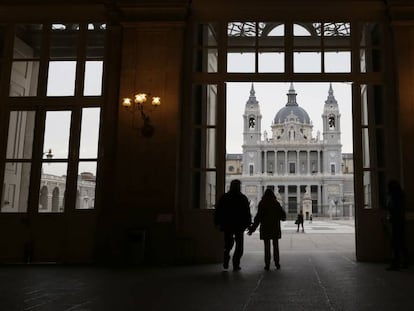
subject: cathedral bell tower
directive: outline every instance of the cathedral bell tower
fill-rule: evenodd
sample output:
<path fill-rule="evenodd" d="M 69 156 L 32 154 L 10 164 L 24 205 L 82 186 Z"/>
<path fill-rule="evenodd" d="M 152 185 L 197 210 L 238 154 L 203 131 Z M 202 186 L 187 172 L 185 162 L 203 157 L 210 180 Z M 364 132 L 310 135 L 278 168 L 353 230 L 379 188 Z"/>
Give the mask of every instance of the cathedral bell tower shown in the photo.
<path fill-rule="evenodd" d="M 260 114 L 260 110 L 259 103 L 256 98 L 253 83 L 250 92 L 250 96 L 245 106 L 245 111 L 243 117 L 244 122 L 243 135 L 243 145 L 255 145 L 259 143 L 261 139 L 261 123 L 262 115 Z"/>
<path fill-rule="evenodd" d="M 252 84 L 248 101 L 246 102 L 245 109 L 243 117 L 243 147 L 242 145 L 243 153 L 243 173 L 247 175 L 252 176 L 259 173 L 260 167 L 260 159 L 259 154 L 257 151 L 261 141 L 261 123 L 262 115 L 260 114 L 260 110 L 259 103 L 256 98 L 253 84 Z"/>
<path fill-rule="evenodd" d="M 332 84 L 330 84 L 327 100 L 325 101 L 324 110 L 322 115 L 323 125 L 323 137 L 325 157 L 324 170 L 326 172 L 330 172 L 331 175 L 341 174 L 341 159 L 342 155 L 341 146 L 342 148 L 341 142 L 340 119 L 341 115 L 340 115 L 337 101 L 333 94 Z"/>

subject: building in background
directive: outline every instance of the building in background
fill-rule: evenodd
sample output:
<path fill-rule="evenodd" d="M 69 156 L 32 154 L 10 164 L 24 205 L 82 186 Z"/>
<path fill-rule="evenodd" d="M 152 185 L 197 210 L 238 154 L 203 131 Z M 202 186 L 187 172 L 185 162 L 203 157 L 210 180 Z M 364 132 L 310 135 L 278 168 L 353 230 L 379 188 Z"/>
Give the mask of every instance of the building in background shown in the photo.
<path fill-rule="evenodd" d="M 260 106 L 252 83 L 249 100 L 245 104 L 242 155 L 232 154 L 227 155 L 226 172 L 226 186 L 233 178 L 239 178 L 242 182 L 243 190 L 250 200 L 253 212 L 266 188 L 271 188 L 288 213 L 295 216 L 302 208 L 306 218 L 310 216 L 348 217 L 354 215 L 353 209 L 354 203 L 353 178 L 353 154 L 342 154 L 340 113 L 338 104 L 331 85 L 322 111 L 323 126 L 322 137 L 319 131 L 313 136 L 313 126 L 308 114 L 296 101 L 297 94 L 292 83 L 287 94 L 287 104 L 277 112 L 271 125 L 271 133 L 262 130 Z M 311 199 L 312 204 L 303 204 Z M 239 167 L 242 171 L 236 177 Z"/>

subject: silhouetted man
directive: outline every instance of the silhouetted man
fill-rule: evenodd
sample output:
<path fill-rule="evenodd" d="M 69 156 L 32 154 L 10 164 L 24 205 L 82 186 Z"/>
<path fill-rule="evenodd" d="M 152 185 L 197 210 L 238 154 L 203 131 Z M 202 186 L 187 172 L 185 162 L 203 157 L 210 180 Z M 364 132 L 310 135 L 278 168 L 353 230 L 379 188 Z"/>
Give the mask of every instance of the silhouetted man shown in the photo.
<path fill-rule="evenodd" d="M 388 213 L 388 217 L 391 228 L 391 240 L 392 260 L 390 265 L 386 270 L 399 270 L 399 268 L 408 268 L 408 250 L 406 245 L 405 232 L 405 194 L 397 180 L 391 180 L 388 184 L 388 192 L 386 206 Z"/>
<path fill-rule="evenodd" d="M 230 252 L 235 243 L 235 248 L 232 260 L 233 266 L 233 270 L 236 271 L 240 270 L 240 260 L 243 254 L 243 245 L 244 231 L 251 225 L 251 216 L 249 202 L 246 196 L 241 193 L 241 184 L 240 180 L 232 180 L 229 191 L 222 196 L 219 201 L 215 211 L 215 225 L 219 227 L 224 233 L 224 258 L 223 265 L 224 269 L 228 269 L 230 257 Z"/>

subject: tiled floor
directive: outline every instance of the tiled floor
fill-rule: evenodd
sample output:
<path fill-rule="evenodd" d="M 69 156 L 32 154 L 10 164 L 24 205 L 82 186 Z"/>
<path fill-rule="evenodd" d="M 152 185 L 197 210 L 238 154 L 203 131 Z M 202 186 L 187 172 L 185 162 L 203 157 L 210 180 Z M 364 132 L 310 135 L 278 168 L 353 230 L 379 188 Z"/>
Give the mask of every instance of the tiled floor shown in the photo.
<path fill-rule="evenodd" d="M 283 237 L 281 241 L 281 270 L 264 271 L 262 247 L 257 234 L 246 238 L 246 252 L 242 259 L 242 270 L 238 272 L 224 271 L 220 264 L 150 267 L 125 267 L 121 266 L 107 267 L 85 266 L 0 266 L 0 310 L 8 311 L 23 310 L 80 311 L 94 310 L 98 311 L 115 310 L 153 311 L 158 310 L 202 311 L 301 310 L 376 310 L 409 310 L 413 309 L 414 272 L 412 268 L 395 272 L 385 271 L 385 264 L 361 263 L 354 261 L 354 233 L 343 233 L 339 225 L 315 222 L 314 226 L 327 227 L 331 228 L 332 233 L 319 233 L 317 229 L 305 228 L 305 233 L 298 233 L 286 223 L 283 230 Z"/>

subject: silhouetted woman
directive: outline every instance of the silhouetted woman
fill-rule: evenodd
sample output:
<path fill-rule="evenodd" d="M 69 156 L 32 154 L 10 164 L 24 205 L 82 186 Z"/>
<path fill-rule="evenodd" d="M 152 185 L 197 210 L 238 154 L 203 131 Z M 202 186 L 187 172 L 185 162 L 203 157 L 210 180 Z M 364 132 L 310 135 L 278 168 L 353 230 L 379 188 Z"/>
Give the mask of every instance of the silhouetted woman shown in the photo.
<path fill-rule="evenodd" d="M 279 253 L 279 248 L 278 241 L 281 237 L 281 230 L 280 221 L 286 220 L 286 214 L 280 204 L 277 200 L 274 193 L 271 189 L 267 189 L 258 205 L 258 211 L 250 228 L 248 234 L 251 235 L 260 224 L 260 239 L 264 241 L 264 251 L 265 269 L 269 270 L 271 255 L 270 244 L 272 240 L 273 246 L 273 256 L 276 268 L 280 270 Z"/>

